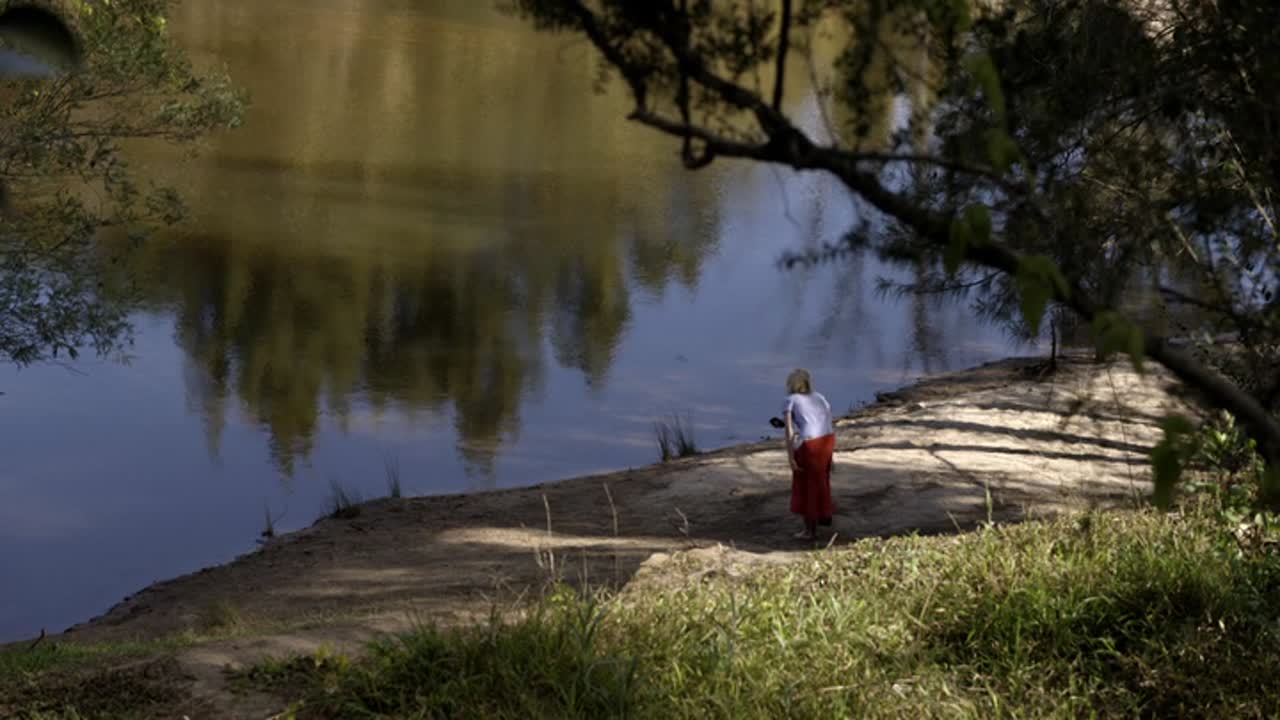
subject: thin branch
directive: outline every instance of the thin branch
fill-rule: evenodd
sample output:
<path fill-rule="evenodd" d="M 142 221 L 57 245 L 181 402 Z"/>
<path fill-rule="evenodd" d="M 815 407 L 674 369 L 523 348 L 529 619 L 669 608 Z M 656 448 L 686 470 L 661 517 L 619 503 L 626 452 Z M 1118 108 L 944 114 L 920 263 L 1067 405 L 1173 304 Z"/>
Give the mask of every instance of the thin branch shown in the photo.
<path fill-rule="evenodd" d="M 637 105 L 641 107 L 645 107 L 647 91 L 645 84 L 647 73 L 642 69 L 629 61 L 619 48 L 611 44 L 597 14 L 580 2 L 573 2 L 569 6 L 574 12 L 584 32 L 592 43 L 605 57 L 608 62 L 619 70 L 630 88 Z"/>
<path fill-rule="evenodd" d="M 953 294 L 963 293 L 974 288 L 983 286 L 992 282 L 1001 273 L 993 271 L 976 280 L 965 282 L 952 282 L 930 287 L 923 287 L 918 283 L 910 283 L 898 285 L 895 289 L 899 296 L 915 295 L 922 296 Z"/>
<path fill-rule="evenodd" d="M 683 138 L 681 152 L 682 162 L 687 169 L 699 169 L 708 165 L 714 160 L 714 153 L 709 149 L 705 148 L 701 154 L 696 154 L 693 149 L 692 136 L 687 132 Z M 686 127 L 692 127 L 692 116 L 690 102 L 689 76 L 681 66 L 676 101 L 682 120 Z M 681 0 L 681 13 L 687 13 L 687 0 Z M 689 42 L 686 35 L 685 43 Z"/>
<path fill-rule="evenodd" d="M 1223 308 L 1219 305 L 1214 304 L 1204 300 L 1190 296 L 1176 289 L 1165 286 L 1158 286 L 1157 290 L 1168 299 L 1181 304 L 1217 313 L 1223 313 Z"/>
<path fill-rule="evenodd" d="M 791 0 L 781 0 L 781 22 L 778 51 L 777 52 L 772 106 L 775 111 L 781 112 L 784 92 L 784 85 L 786 57 L 789 49 L 789 39 L 791 19 Z"/>
<path fill-rule="evenodd" d="M 777 165 L 769 165 L 778 188 L 783 208 L 784 218 L 799 232 L 803 232 L 803 229 L 791 212 L 790 203 L 787 188 Z"/>
<path fill-rule="evenodd" d="M 681 138 L 687 137 L 697 139 L 705 143 L 707 151 L 724 156 L 768 160 L 770 156 L 767 144 L 754 144 L 731 139 L 699 126 L 686 124 L 652 111 L 638 108 L 627 117 L 629 119 Z"/>
<path fill-rule="evenodd" d="M 904 153 L 894 153 L 863 151 L 842 151 L 850 156 L 857 162 L 870 162 L 886 164 L 897 163 L 904 163 L 929 165 L 963 174 L 981 177 L 1013 193 L 1020 193 L 1022 189 L 1013 185 L 994 170 L 940 157 L 935 155 Z"/>

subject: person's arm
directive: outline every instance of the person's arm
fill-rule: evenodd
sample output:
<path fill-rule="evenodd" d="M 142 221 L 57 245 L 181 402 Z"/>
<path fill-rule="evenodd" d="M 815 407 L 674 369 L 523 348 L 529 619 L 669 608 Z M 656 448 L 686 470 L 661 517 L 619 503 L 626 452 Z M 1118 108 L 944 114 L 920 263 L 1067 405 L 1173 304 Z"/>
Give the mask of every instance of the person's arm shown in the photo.
<path fill-rule="evenodd" d="M 797 463 L 793 449 L 793 441 L 795 433 L 793 423 L 791 410 L 789 408 L 784 415 L 786 431 L 785 434 L 785 448 L 790 467 L 794 471 L 798 471 L 799 467 Z"/>

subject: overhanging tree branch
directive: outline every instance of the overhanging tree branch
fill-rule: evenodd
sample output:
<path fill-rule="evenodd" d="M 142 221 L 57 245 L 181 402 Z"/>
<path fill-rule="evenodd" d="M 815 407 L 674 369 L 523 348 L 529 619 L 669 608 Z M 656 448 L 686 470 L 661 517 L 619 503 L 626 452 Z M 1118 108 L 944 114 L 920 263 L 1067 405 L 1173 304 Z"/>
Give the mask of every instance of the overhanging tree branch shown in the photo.
<path fill-rule="evenodd" d="M 702 127 L 675 120 L 652 111 L 638 108 L 628 115 L 628 119 L 648 126 L 677 137 L 698 140 L 703 143 L 707 154 L 738 158 L 745 158 L 771 162 L 768 145 L 745 142 L 731 139 Z"/>
<path fill-rule="evenodd" d="M 953 215 L 924 207 L 884 186 L 877 175 L 860 166 L 870 158 L 855 153 L 818 145 L 754 91 L 715 74 L 669 23 L 653 22 L 642 28 L 660 39 L 675 59 L 681 73 L 721 98 L 729 106 L 752 113 L 765 137 L 758 143 L 733 140 L 686 122 L 673 121 L 647 108 L 646 73 L 630 61 L 603 31 L 599 16 L 580 2 L 569 2 L 586 35 L 629 82 L 638 107 L 630 118 L 680 138 L 696 138 L 705 143 L 707 152 L 719 156 L 745 158 L 788 166 L 798 170 L 822 170 L 835 176 L 878 211 L 907 228 L 941 254 L 950 244 Z M 1257 443 L 1261 453 L 1271 467 L 1280 467 L 1280 424 L 1253 397 L 1189 354 L 1170 345 L 1167 338 L 1155 333 L 1144 335 L 1142 345 L 1146 355 L 1162 365 L 1210 404 L 1233 413 Z M 1016 276 L 1024 266 L 1024 257 L 993 239 L 966 244 L 963 262 Z M 1050 297 L 1087 322 L 1093 323 L 1106 308 L 1098 306 L 1077 281 L 1051 287 Z M 947 162 L 943 159 L 904 158 L 904 162 Z"/>
<path fill-rule="evenodd" d="M 772 106 L 775 111 L 781 112 L 784 93 L 784 86 L 786 58 L 789 50 L 789 41 L 792 5 L 791 0 L 781 0 L 781 12 L 778 50 L 777 51 Z"/>

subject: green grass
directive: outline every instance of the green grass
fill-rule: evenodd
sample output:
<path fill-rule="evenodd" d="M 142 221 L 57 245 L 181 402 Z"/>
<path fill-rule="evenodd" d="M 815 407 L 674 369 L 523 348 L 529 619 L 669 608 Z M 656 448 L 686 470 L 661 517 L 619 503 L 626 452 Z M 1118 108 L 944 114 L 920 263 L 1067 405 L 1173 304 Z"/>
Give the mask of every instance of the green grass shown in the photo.
<path fill-rule="evenodd" d="M 356 492 L 348 489 L 336 478 L 330 480 L 331 493 L 324 512 L 325 517 L 340 519 L 351 519 L 359 516 L 361 509 L 362 500 Z"/>
<path fill-rule="evenodd" d="M 91 643 L 72 642 L 47 638 L 32 646 L 30 642 L 14 644 L 0 649 L 0 718 L 22 720 L 73 720 L 105 718 L 147 718 L 216 717 L 189 695 L 189 679 L 173 661 L 175 653 L 211 642 L 284 633 L 350 623 L 363 616 L 360 612 L 301 615 L 274 622 L 258 623 L 225 601 L 212 601 L 202 611 L 196 621 L 199 627 L 148 641 Z"/>
<path fill-rule="evenodd" d="M 76 720 L 92 718 L 141 718 L 174 716 L 175 708 L 191 707 L 185 694 L 186 681 L 171 660 L 172 652 L 196 644 L 201 638 L 188 634 L 147 642 L 84 644 L 46 640 L 35 646 L 15 645 L 0 651 L 0 717 L 24 720 Z"/>
<path fill-rule="evenodd" d="M 399 462 L 398 457 L 388 457 L 384 459 L 384 468 L 387 484 L 388 492 L 388 496 L 393 499 L 399 499 L 403 497 L 403 492 Z"/>
<path fill-rule="evenodd" d="M 46 678 L 30 678 L 23 684 L 13 683 L 0 685 L 0 716 L 17 720 L 82 720 L 109 718 L 125 720 L 180 717 L 205 708 L 187 692 L 188 680 L 171 656 L 161 656 L 126 665 L 97 669 L 93 672 L 65 673 Z"/>
<path fill-rule="evenodd" d="M 274 517 L 273 519 L 269 505 L 264 504 L 264 527 L 260 534 L 260 538 L 271 539 L 276 536 Z"/>
<path fill-rule="evenodd" d="M 542 602 L 525 620 L 450 631 L 425 628 L 396 641 L 375 644 L 367 657 L 354 660 L 331 654 L 269 662 L 242 674 L 238 680 L 300 703 L 301 717 L 683 718 L 938 717 L 1273 717 L 1280 713 L 1280 604 L 1280 562 L 1267 555 L 1243 552 L 1221 525 L 1201 516 L 1178 519 L 1152 513 L 1120 513 L 988 529 L 962 536 L 862 541 L 848 549 L 821 552 L 793 565 L 633 591 L 611 599 L 563 591 Z"/>
<path fill-rule="evenodd" d="M 84 645 L 76 643 L 57 643 L 46 641 L 33 648 L 23 645 L 15 645 L 0 651 L 0 684 L 22 677 L 82 666 L 105 660 L 119 660 L 146 655 L 158 649 L 154 643 L 135 643 Z"/>
<path fill-rule="evenodd" d="M 654 431 L 662 463 L 673 459 L 686 457 L 698 454 L 699 450 L 695 441 L 692 424 L 689 420 L 673 413 L 669 418 L 654 422 Z"/>
<path fill-rule="evenodd" d="M 198 624 L 202 631 L 212 633 L 232 631 L 245 625 L 245 621 L 239 609 L 234 605 L 224 600 L 217 600 L 204 607 L 200 613 Z"/>

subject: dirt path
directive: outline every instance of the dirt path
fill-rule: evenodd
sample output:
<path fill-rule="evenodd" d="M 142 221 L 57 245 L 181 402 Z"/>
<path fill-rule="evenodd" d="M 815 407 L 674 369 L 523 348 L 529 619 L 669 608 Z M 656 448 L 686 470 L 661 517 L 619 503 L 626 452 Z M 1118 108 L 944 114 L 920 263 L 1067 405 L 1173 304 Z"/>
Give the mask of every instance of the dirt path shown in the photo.
<path fill-rule="evenodd" d="M 277 623 L 307 616 L 349 618 L 316 629 L 205 645 L 180 656 L 202 692 L 217 693 L 223 665 L 327 645 L 355 645 L 380 632 L 403 630 L 416 620 L 465 621 L 487 615 L 495 602 L 509 602 L 545 582 L 553 570 L 573 582 L 624 584 L 650 555 L 721 543 L 748 552 L 803 550 L 790 536 L 798 522 L 787 513 L 789 474 L 779 441 L 739 446 L 663 465 L 506 491 L 372 502 L 351 519 L 327 519 L 230 563 L 151 586 L 63 636 L 86 641 L 151 638 L 198 627 L 219 607 L 252 625 Z M 1121 506 L 1148 492 L 1147 452 L 1158 437 L 1157 418 L 1182 404 L 1168 393 L 1169 378 L 1154 369 L 1139 377 L 1126 363 L 1100 367 L 1075 358 L 1047 379 L 1031 380 L 1039 361 L 1011 360 L 947 375 L 889 394 L 840 423 L 833 485 L 838 511 L 834 524 L 838 542 L 868 536 L 968 528 L 988 518 L 1007 520 L 1089 506 Z"/>

